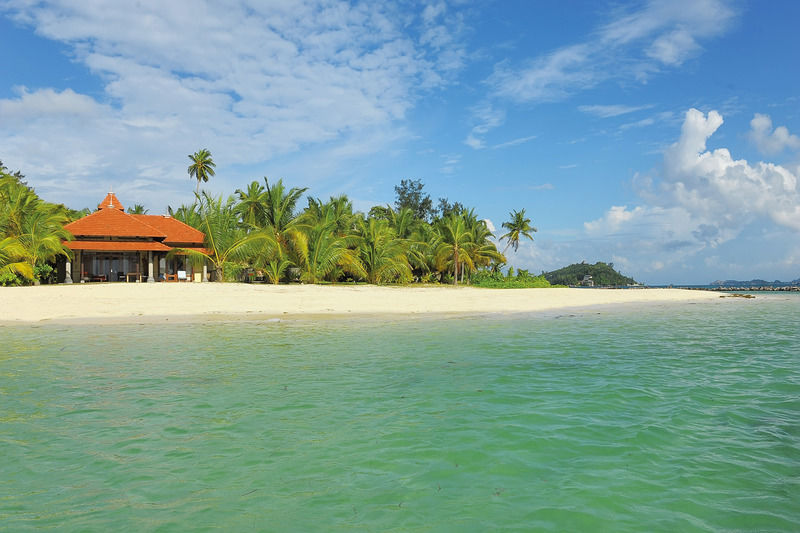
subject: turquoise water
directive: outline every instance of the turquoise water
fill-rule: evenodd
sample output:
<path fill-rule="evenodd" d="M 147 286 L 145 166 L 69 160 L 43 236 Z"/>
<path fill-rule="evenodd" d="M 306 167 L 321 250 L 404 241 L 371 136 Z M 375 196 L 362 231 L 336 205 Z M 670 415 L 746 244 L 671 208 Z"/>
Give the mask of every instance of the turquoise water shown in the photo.
<path fill-rule="evenodd" d="M 791 295 L 688 305 L 589 310 L 518 317 L 379 319 L 196 324 L 0 327 L 0 530 L 54 529 L 60 531 L 490 531 L 797 531 L 800 527 L 800 299 Z"/>

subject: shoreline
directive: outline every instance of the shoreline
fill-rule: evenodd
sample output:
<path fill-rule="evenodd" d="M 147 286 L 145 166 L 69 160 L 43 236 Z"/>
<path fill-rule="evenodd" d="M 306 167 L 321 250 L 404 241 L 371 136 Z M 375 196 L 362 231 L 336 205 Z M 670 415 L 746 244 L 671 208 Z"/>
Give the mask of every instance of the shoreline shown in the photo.
<path fill-rule="evenodd" d="M 0 288 L 0 325 L 26 325 L 46 323 L 87 324 L 108 323 L 226 321 L 264 321 L 277 318 L 369 317 L 376 316 L 394 317 L 436 315 L 471 316 L 533 313 L 600 306 L 629 306 L 633 304 L 676 304 L 703 301 L 719 301 L 719 293 L 681 289 L 643 289 L 627 290 L 572 288 L 520 289 L 490 289 L 458 286 L 290 285 L 257 285 L 237 283 L 132 284 L 116 283 L 95 285 L 83 284 Z"/>

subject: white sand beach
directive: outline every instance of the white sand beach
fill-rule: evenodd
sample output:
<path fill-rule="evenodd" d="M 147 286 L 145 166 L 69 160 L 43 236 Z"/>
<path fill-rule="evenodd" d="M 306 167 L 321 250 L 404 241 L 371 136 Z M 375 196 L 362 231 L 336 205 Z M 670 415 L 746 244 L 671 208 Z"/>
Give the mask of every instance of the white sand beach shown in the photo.
<path fill-rule="evenodd" d="M 212 318 L 224 316 L 233 318 L 306 316 L 313 315 L 378 315 L 520 313 L 605 305 L 644 303 L 675 303 L 719 299 L 719 295 L 711 292 L 674 289 L 629 289 L 625 290 L 564 288 L 556 289 L 486 289 L 467 287 L 435 286 L 418 287 L 352 286 L 223 284 L 217 283 L 155 283 L 115 283 L 111 284 L 85 284 L 0 288 L 0 322 L 17 324 L 45 321 L 103 321 L 107 319 L 121 320 L 163 317 Z"/>

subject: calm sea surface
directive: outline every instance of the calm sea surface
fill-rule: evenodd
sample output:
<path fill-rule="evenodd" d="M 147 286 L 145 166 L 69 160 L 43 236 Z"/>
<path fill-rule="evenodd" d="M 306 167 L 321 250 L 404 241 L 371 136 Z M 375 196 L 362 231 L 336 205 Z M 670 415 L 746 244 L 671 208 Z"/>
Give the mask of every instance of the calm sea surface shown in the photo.
<path fill-rule="evenodd" d="M 576 311 L 522 317 L 375 319 L 196 324 L 0 327 L 0 530 L 117 531 L 491 531 L 800 531 L 800 296 L 789 294 L 698 304 Z"/>

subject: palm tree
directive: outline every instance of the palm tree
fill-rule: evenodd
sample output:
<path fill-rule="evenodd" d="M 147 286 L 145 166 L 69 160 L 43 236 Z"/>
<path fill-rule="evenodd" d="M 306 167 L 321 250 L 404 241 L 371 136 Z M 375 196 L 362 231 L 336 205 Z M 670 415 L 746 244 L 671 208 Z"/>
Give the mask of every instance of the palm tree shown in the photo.
<path fill-rule="evenodd" d="M 189 205 L 185 204 L 182 205 L 178 208 L 173 210 L 172 206 L 168 206 L 168 212 L 170 216 L 196 229 L 199 229 L 202 223 L 202 217 L 198 205 L 198 201 L 193 202 L 195 203 Z"/>
<path fill-rule="evenodd" d="M 199 197 L 199 210 L 200 223 L 198 228 L 205 233 L 204 245 L 206 252 L 194 250 L 177 248 L 169 252 L 168 257 L 177 254 L 183 254 L 198 262 L 205 260 L 211 263 L 216 272 L 216 281 L 224 281 L 226 277 L 226 270 L 243 266 L 246 258 L 252 255 L 254 249 L 258 246 L 271 242 L 273 247 L 278 246 L 271 233 L 266 231 L 246 232 L 241 226 L 238 213 L 235 208 L 235 200 L 232 195 L 224 202 L 222 196 L 215 198 L 204 192 Z"/>
<path fill-rule="evenodd" d="M 374 284 L 391 282 L 395 281 L 406 282 L 412 278 L 412 273 L 408 258 L 408 241 L 398 238 L 394 230 L 387 221 L 373 218 L 365 219 L 361 218 L 358 223 L 360 240 L 359 247 L 359 255 L 365 270 L 368 283 Z"/>
<path fill-rule="evenodd" d="M 258 182 L 254 180 L 249 185 L 246 191 L 241 189 L 235 191 L 239 198 L 239 202 L 236 208 L 241 217 L 243 223 L 250 227 L 256 227 L 263 226 L 266 219 L 265 189 Z"/>
<path fill-rule="evenodd" d="M 4 283 L 1 278 L 11 275 L 12 281 L 14 276 L 18 275 L 29 280 L 33 280 L 34 274 L 30 261 L 28 259 L 26 250 L 20 243 L 18 238 L 12 237 L 7 237 L 0 240 L 0 284 Z"/>
<path fill-rule="evenodd" d="M 526 237 L 533 241 L 532 232 L 537 232 L 537 228 L 530 226 L 531 220 L 525 217 L 525 208 L 520 211 L 512 211 L 509 215 L 511 220 L 502 223 L 502 227 L 510 231 L 499 238 L 506 239 L 508 243 L 504 251 L 510 246 L 517 252 L 521 237 Z"/>
<path fill-rule="evenodd" d="M 468 252 L 470 256 L 475 269 L 482 267 L 488 267 L 496 264 L 505 262 L 505 258 L 503 254 L 498 251 L 496 245 L 491 240 L 493 236 L 487 225 L 485 220 L 480 220 L 474 216 L 474 212 L 471 208 L 470 210 L 463 212 L 472 236 L 473 245 L 468 248 Z M 462 282 L 464 278 L 465 268 L 462 272 Z"/>
<path fill-rule="evenodd" d="M 278 283 L 290 266 L 297 265 L 303 261 L 301 256 L 306 247 L 306 235 L 302 230 L 299 217 L 294 213 L 297 203 L 307 188 L 292 188 L 287 191 L 281 178 L 272 186 L 265 176 L 265 188 L 262 196 L 263 206 L 263 230 L 271 233 L 277 246 L 261 250 L 257 255 L 260 266 L 266 270 L 268 276 L 273 283 Z"/>
<path fill-rule="evenodd" d="M 303 261 L 301 266 L 303 270 L 300 280 L 310 283 L 316 283 L 335 273 L 346 272 L 359 277 L 366 277 L 366 273 L 357 253 L 353 248 L 358 238 L 352 235 L 346 236 L 339 235 L 337 231 L 337 220 L 331 216 L 327 216 L 312 223 L 305 222 L 306 238 L 300 254 Z"/>
<path fill-rule="evenodd" d="M 465 217 L 461 214 L 452 214 L 444 218 L 438 220 L 437 229 L 441 239 L 436 246 L 434 254 L 436 267 L 441 271 L 446 271 L 452 264 L 453 272 L 453 284 L 457 285 L 460 271 L 460 267 L 473 268 L 474 264 L 469 250 L 474 246 L 473 235 L 468 226 Z"/>
<path fill-rule="evenodd" d="M 194 177 L 197 181 L 197 187 L 196 192 L 199 193 L 199 187 L 201 182 L 208 182 L 208 178 L 215 175 L 214 167 L 217 165 L 213 162 L 211 153 L 206 149 L 202 149 L 187 157 L 193 162 L 187 169 L 190 179 Z"/>
<path fill-rule="evenodd" d="M 128 214 L 133 214 L 142 215 L 146 214 L 150 211 L 141 204 L 136 204 L 132 207 L 128 207 L 126 211 L 127 211 Z"/>
<path fill-rule="evenodd" d="M 73 237 L 71 233 L 63 228 L 64 224 L 68 223 L 69 219 L 64 210 L 55 205 L 40 201 L 35 209 L 26 214 L 22 224 L 22 232 L 18 237 L 19 244 L 25 249 L 28 261 L 33 269 L 55 259 L 59 255 L 71 258 L 71 251 L 62 243 L 66 240 L 71 240 Z"/>

